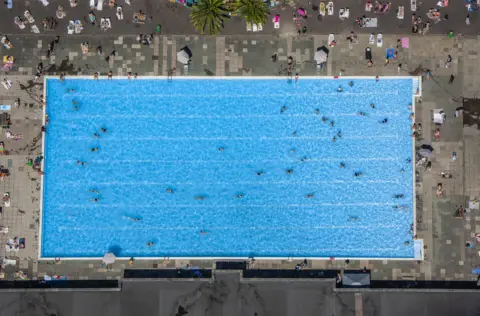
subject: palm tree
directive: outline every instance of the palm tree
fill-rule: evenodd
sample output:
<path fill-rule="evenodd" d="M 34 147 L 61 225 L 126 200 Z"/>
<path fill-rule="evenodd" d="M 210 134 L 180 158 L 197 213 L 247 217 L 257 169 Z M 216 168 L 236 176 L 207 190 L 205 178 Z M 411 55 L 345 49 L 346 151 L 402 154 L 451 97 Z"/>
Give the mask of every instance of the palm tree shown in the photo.
<path fill-rule="evenodd" d="M 239 0 L 237 6 L 241 16 L 243 16 L 246 20 L 248 22 L 259 24 L 264 24 L 267 20 L 269 14 L 267 4 L 261 0 Z"/>
<path fill-rule="evenodd" d="M 225 6 L 223 0 L 200 0 L 197 6 L 195 6 L 190 14 L 190 18 L 195 28 L 203 34 L 206 32 L 211 35 L 219 33 L 220 29 L 224 27 L 224 20 L 230 18 L 229 14 L 229 10 Z"/>

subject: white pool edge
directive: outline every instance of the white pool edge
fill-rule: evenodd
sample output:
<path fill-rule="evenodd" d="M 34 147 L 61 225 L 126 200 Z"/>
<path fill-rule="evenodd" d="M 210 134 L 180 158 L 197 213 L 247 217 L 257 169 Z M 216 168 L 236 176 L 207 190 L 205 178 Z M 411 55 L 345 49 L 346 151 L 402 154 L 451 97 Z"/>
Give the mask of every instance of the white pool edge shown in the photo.
<path fill-rule="evenodd" d="M 204 80 L 208 79 L 217 80 L 263 80 L 268 79 L 285 80 L 285 76 L 257 76 L 253 77 L 237 76 L 190 76 L 180 77 L 175 76 L 174 79 L 186 80 L 190 79 L 199 80 Z M 418 240 L 421 245 L 421 258 L 384 258 L 358 257 L 306 257 L 309 260 L 371 260 L 377 261 L 382 260 L 397 260 L 401 261 L 424 260 L 423 247 L 423 240 Z M 42 233 L 43 227 L 43 209 L 44 177 L 42 174 L 40 186 L 40 207 L 38 260 L 45 261 L 49 261 L 56 260 L 56 257 L 42 257 L 42 245 L 43 237 Z M 250 257 L 139 257 L 134 260 L 238 260 L 248 260 Z M 413 194 L 412 198 L 413 216 L 413 235 L 416 236 L 416 187 L 415 144 L 415 138 L 412 139 L 412 168 Z M 380 76 L 380 80 L 406 79 L 419 80 L 419 94 L 412 93 L 412 111 L 414 114 L 416 109 L 415 105 L 416 97 L 421 97 L 422 93 L 422 76 Z M 359 79 L 376 80 L 376 76 L 301 76 L 299 80 L 305 79 L 309 80 L 354 79 Z M 60 80 L 59 76 L 54 76 L 44 75 L 43 100 L 44 102 L 42 123 L 45 128 L 47 101 L 47 80 L 54 79 Z M 260 260 L 303 260 L 305 257 L 254 257 Z M 135 80 L 163 80 L 173 78 L 166 76 L 138 76 Z M 46 132 L 42 134 L 42 150 L 43 158 L 41 164 L 41 170 L 44 171 L 46 156 L 45 148 Z M 101 260 L 103 257 L 62 257 L 61 260 Z M 88 76 L 65 76 L 65 80 L 86 79 L 95 80 L 92 75 Z M 127 76 L 115 76 L 110 80 L 129 80 Z M 98 76 L 99 80 L 109 80 L 108 76 Z M 129 260 L 131 257 L 118 257 L 117 260 Z"/>

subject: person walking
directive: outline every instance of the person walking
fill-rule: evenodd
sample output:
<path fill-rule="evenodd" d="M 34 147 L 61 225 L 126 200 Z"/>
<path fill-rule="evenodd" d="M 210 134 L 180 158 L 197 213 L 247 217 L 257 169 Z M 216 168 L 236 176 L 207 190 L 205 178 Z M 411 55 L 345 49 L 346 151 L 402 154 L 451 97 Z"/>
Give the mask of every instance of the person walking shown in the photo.
<path fill-rule="evenodd" d="M 470 24 L 470 17 L 468 13 L 465 20 L 466 25 L 469 26 Z"/>

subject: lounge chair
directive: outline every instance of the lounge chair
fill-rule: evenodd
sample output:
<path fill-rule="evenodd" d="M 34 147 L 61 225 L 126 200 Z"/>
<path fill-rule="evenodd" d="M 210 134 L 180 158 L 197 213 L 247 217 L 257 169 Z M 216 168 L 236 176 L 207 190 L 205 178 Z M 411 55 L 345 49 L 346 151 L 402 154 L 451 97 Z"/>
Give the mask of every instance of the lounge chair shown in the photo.
<path fill-rule="evenodd" d="M 253 32 L 257 32 L 258 31 L 258 27 L 257 24 L 253 23 L 252 26 L 252 30 Z"/>
<path fill-rule="evenodd" d="M 24 13 L 25 18 L 26 18 L 29 23 L 34 23 L 35 21 L 30 11 L 31 10 L 26 10 Z"/>
<path fill-rule="evenodd" d="M 399 6 L 397 10 L 397 18 L 400 19 L 404 19 L 404 8 L 403 6 Z"/>
<path fill-rule="evenodd" d="M 379 33 L 377 36 L 377 47 L 382 47 L 383 45 L 383 37 L 382 33 Z"/>
<path fill-rule="evenodd" d="M 373 33 L 371 33 L 369 37 L 369 45 L 374 45 L 375 43 L 375 34 Z"/>
<path fill-rule="evenodd" d="M 251 22 L 246 22 L 246 27 L 248 32 L 252 31 L 252 26 Z"/>
<path fill-rule="evenodd" d="M 327 5 L 327 14 L 329 15 L 333 15 L 334 13 L 334 4 L 333 2 L 329 2 Z"/>
<path fill-rule="evenodd" d="M 263 31 L 263 25 L 262 24 L 258 24 L 258 30 L 259 32 Z"/>

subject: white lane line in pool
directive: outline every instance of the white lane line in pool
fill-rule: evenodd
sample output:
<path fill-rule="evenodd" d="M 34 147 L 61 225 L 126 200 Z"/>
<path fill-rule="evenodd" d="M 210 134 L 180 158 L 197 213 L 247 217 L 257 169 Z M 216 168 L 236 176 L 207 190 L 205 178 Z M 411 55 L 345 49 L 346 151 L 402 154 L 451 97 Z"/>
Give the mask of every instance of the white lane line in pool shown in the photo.
<path fill-rule="evenodd" d="M 103 204 L 101 203 L 89 205 L 85 204 L 58 204 L 56 208 L 86 208 L 90 209 L 101 208 L 233 208 L 280 208 L 308 207 L 309 208 L 323 206 L 337 207 L 344 206 L 369 206 L 392 207 L 400 203 L 389 203 L 367 202 L 361 203 L 328 203 L 306 204 L 276 204 L 272 205 L 264 204 L 256 204 L 244 205 L 240 204 L 220 205 L 207 205 L 177 204 L 148 205 L 134 204 Z"/>
<path fill-rule="evenodd" d="M 130 159 L 124 160 L 120 159 L 116 160 L 104 160 L 94 159 L 89 162 L 96 163 L 118 164 L 131 163 L 138 163 L 142 164 L 147 163 L 172 163 L 176 164 L 191 163 L 195 164 L 202 163 L 220 163 L 224 164 L 229 163 L 233 163 L 237 164 L 242 163 L 269 163 L 273 162 L 284 163 L 295 163 L 300 161 L 300 159 L 294 159 L 284 160 L 276 159 L 242 160 L 184 160 L 180 159 L 172 160 L 142 160 Z M 304 163 L 311 162 L 333 162 L 337 163 L 340 161 L 397 161 L 399 160 L 403 162 L 406 160 L 399 157 L 376 157 L 366 158 L 344 157 L 332 158 L 310 158 Z M 64 160 L 65 163 L 70 164 L 75 163 L 75 160 Z"/>
<path fill-rule="evenodd" d="M 373 228 L 402 228 L 406 226 L 398 224 L 384 225 L 372 224 L 370 225 L 331 225 L 309 226 L 280 226 L 276 227 L 268 226 L 252 226 L 248 227 L 228 226 L 224 226 L 216 227 L 218 226 L 207 227 L 211 230 L 246 230 L 250 231 L 261 230 L 308 230 L 315 229 L 319 230 L 324 229 L 356 229 L 354 230 Z M 161 226 L 150 226 L 136 225 L 139 227 L 127 226 L 122 227 L 116 226 L 109 227 L 81 226 L 75 225 L 77 226 L 58 226 L 59 231 L 67 230 L 72 231 L 84 231 L 88 230 L 99 231 L 97 230 L 106 231 L 129 231 L 133 229 L 144 230 L 167 230 L 171 231 L 194 230 L 198 230 L 198 225 L 192 226 L 177 226 L 173 227 Z"/>
<path fill-rule="evenodd" d="M 283 114 L 263 114 L 241 115 L 180 115 L 138 115 L 110 114 L 107 116 L 110 118 L 130 118 L 135 120 L 148 118 L 155 119 L 167 118 L 190 119 L 198 119 L 202 118 L 209 119 L 234 119 L 257 118 L 263 118 L 267 119 L 269 118 L 308 117 L 317 118 L 320 122 L 322 116 L 330 117 L 357 116 L 361 119 L 366 119 L 374 117 L 393 117 L 404 116 L 405 114 L 401 112 L 378 112 L 370 113 L 366 116 L 362 117 L 356 113 L 323 113 L 319 115 L 315 114 L 293 114 L 289 115 Z M 72 121 L 99 118 L 104 118 L 105 116 L 100 114 L 96 115 L 72 114 L 62 115 L 56 117 L 59 119 Z M 324 125 L 328 125 L 326 121 Z"/>
<path fill-rule="evenodd" d="M 376 96 L 395 95 L 399 95 L 399 90 L 388 90 L 376 93 L 363 93 L 347 92 L 345 91 L 340 93 L 336 92 L 320 93 L 313 92 L 297 93 L 292 93 L 284 92 L 280 94 L 263 94 L 259 93 L 251 94 L 154 94 L 147 93 L 129 94 L 125 99 L 122 95 L 122 99 L 142 100 L 143 103 L 146 99 L 155 97 L 193 99 L 191 98 L 216 99 L 229 99 L 252 98 L 276 97 L 276 99 L 288 97 L 297 98 L 301 97 L 324 96 L 334 96 L 338 97 L 351 96 Z M 97 100 L 116 98 L 120 97 L 118 94 L 96 93 L 78 93 L 67 93 L 60 96 L 62 98 L 70 100 L 77 97 L 87 97 L 91 98 L 93 97 Z"/>
<path fill-rule="evenodd" d="M 367 180 L 363 181 L 353 180 L 325 180 L 323 181 L 252 181 L 245 181 L 231 182 L 227 181 L 215 182 L 195 182 L 191 181 L 183 182 L 176 182 L 172 181 L 166 182 L 151 182 L 147 181 L 135 182 L 107 182 L 95 181 L 95 186 L 144 186 L 142 185 L 151 186 L 188 185 L 245 185 L 249 184 L 262 185 L 266 184 L 273 185 L 271 184 L 292 185 L 331 184 L 339 184 L 350 183 L 363 184 L 386 183 L 403 184 L 404 180 Z M 87 187 L 92 185 L 86 181 L 57 181 L 57 183 L 72 187 Z"/>
<path fill-rule="evenodd" d="M 331 141 L 333 137 L 329 136 L 316 137 L 312 136 L 308 137 L 297 136 L 275 137 L 230 137 L 226 136 L 216 137 L 144 137 L 128 137 L 116 136 L 112 138 L 101 138 L 101 142 L 135 141 L 186 141 L 192 140 L 193 141 L 242 141 L 267 141 L 290 140 L 326 140 Z M 395 139 L 406 138 L 402 137 L 398 135 L 378 135 L 374 136 L 370 135 L 360 136 L 342 136 L 339 140 L 339 142 L 344 139 L 349 140 L 362 140 L 367 139 L 371 140 L 382 139 Z M 93 140 L 93 137 L 73 137 L 63 136 L 59 139 L 63 141 L 72 140 Z"/>

